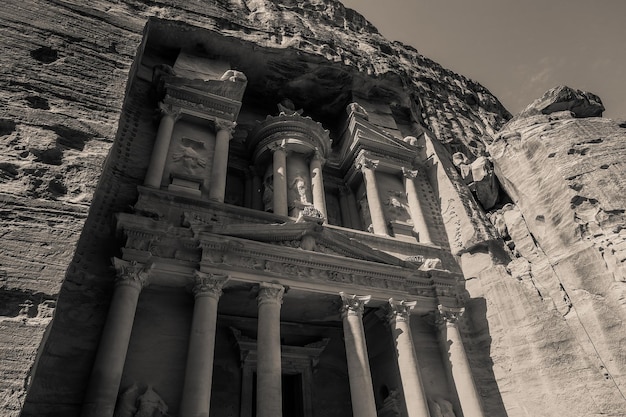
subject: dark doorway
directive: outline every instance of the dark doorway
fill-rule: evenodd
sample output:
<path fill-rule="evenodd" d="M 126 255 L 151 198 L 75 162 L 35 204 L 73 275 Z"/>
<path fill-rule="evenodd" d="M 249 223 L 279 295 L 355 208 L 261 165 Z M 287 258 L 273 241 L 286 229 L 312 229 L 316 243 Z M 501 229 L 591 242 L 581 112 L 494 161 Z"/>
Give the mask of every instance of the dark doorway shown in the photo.
<path fill-rule="evenodd" d="M 302 374 L 282 374 L 282 397 L 283 417 L 304 417 L 304 412 L 302 378 Z"/>

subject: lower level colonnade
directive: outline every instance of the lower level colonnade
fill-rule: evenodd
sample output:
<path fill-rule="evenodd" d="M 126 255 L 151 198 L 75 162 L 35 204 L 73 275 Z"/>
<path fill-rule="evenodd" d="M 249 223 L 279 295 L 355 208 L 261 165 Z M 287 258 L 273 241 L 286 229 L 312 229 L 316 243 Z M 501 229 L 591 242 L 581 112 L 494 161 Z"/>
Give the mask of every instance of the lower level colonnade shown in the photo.
<path fill-rule="evenodd" d="M 116 260 L 118 278 L 83 406 L 83 417 L 113 417 L 139 295 L 151 269 L 140 263 Z M 223 286 L 228 279 L 227 275 L 195 271 L 193 288 L 194 302 L 193 315 L 189 338 L 182 396 L 178 416 L 183 417 L 209 417 L 211 399 L 218 306 Z M 257 306 L 256 375 L 256 417 L 282 417 L 282 395 L 281 308 L 286 288 L 281 284 L 261 282 L 258 286 Z M 375 397 L 363 319 L 366 304 L 370 301 L 371 296 L 351 295 L 340 292 L 341 316 L 352 408 L 354 417 L 377 417 L 378 413 Z M 408 417 L 431 417 L 410 326 L 410 314 L 417 302 L 391 300 L 382 307 L 394 345 L 401 386 Z M 457 322 L 464 309 L 439 306 L 438 314 L 440 326 L 441 346 L 457 392 L 460 408 L 465 416 L 484 417 L 479 396 L 464 349 Z"/>

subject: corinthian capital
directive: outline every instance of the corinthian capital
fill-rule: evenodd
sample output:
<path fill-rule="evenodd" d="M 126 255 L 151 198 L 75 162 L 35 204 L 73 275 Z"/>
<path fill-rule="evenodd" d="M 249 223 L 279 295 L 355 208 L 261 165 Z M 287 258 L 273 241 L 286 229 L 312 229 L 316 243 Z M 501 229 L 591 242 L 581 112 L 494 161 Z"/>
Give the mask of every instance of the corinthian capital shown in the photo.
<path fill-rule="evenodd" d="M 463 314 L 465 310 L 463 307 L 448 307 L 441 305 L 438 306 L 439 313 L 437 321 L 442 324 L 451 325 L 456 325 L 458 321 Z"/>
<path fill-rule="evenodd" d="M 231 121 L 223 119 L 216 119 L 214 123 L 216 132 L 223 131 L 225 131 L 229 133 L 229 138 L 232 138 L 236 125 L 236 122 Z"/>
<path fill-rule="evenodd" d="M 158 109 L 162 117 L 166 116 L 170 116 L 171 117 L 175 120 L 179 119 L 181 115 L 181 108 L 168 103 L 160 102 L 158 104 Z"/>
<path fill-rule="evenodd" d="M 354 161 L 354 164 L 355 168 L 359 170 L 359 171 L 367 168 L 368 169 L 376 169 L 378 166 L 378 162 L 380 162 L 370 158 L 362 154 Z"/>
<path fill-rule="evenodd" d="M 116 286 L 123 285 L 129 285 L 140 289 L 146 284 L 153 265 L 152 263 L 145 264 L 134 261 L 126 261 L 116 257 L 112 258 L 113 265 L 116 271 L 116 277 L 115 284 Z"/>
<path fill-rule="evenodd" d="M 410 311 L 414 308 L 417 303 L 416 301 L 409 302 L 404 300 L 397 301 L 390 297 L 387 309 L 386 307 L 387 318 L 390 322 L 395 321 L 401 321 L 408 322 L 410 317 Z"/>
<path fill-rule="evenodd" d="M 417 170 L 411 170 L 403 167 L 402 170 L 403 176 L 408 179 L 415 179 L 417 176 L 419 171 Z"/>
<path fill-rule="evenodd" d="M 342 302 L 341 313 L 342 317 L 354 315 L 362 316 L 364 309 L 365 305 L 370 301 L 371 295 L 364 296 L 352 295 L 347 294 L 340 292 L 339 294 L 341 298 Z"/>
<path fill-rule="evenodd" d="M 269 283 L 259 283 L 259 291 L 257 299 L 259 306 L 266 303 L 271 303 L 282 304 L 285 287 L 279 284 Z"/>
<path fill-rule="evenodd" d="M 222 293 L 223 284 L 230 278 L 226 275 L 200 272 L 196 270 L 194 273 L 195 282 L 192 291 L 195 297 L 210 296 L 219 299 Z"/>
<path fill-rule="evenodd" d="M 280 151 L 278 150 L 285 151 L 286 149 L 286 145 L 284 141 L 275 141 L 277 142 L 270 143 L 268 146 L 269 149 L 273 152 Z"/>

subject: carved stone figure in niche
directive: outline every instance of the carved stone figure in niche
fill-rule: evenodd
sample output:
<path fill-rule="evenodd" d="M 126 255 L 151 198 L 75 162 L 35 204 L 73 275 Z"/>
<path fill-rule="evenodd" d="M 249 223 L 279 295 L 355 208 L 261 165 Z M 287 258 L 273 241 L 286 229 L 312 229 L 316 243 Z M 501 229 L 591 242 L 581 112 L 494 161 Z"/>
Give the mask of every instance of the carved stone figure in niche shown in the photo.
<path fill-rule="evenodd" d="M 297 217 L 300 210 L 307 206 L 312 205 L 313 202 L 309 167 L 303 155 L 295 153 L 289 155 L 287 162 L 288 200 L 288 206 L 291 216 Z M 295 208 L 296 212 L 292 212 Z"/>
<path fill-rule="evenodd" d="M 138 410 L 134 417 L 157 417 L 166 416 L 169 408 L 159 395 L 149 385 L 144 394 L 141 395 L 137 400 Z"/>
<path fill-rule="evenodd" d="M 204 143 L 193 139 L 183 137 L 180 141 L 178 148 L 172 155 L 172 167 L 171 172 L 175 174 L 181 174 L 188 177 L 202 177 L 207 163 L 207 150 L 204 145 Z"/>
<path fill-rule="evenodd" d="M 308 200 L 307 193 L 308 185 L 305 179 L 301 177 L 296 177 L 291 183 L 289 187 L 289 199 L 290 205 L 296 207 L 300 205 L 310 205 L 312 202 Z"/>
<path fill-rule="evenodd" d="M 398 221 L 410 223 L 411 220 L 408 208 L 408 203 L 406 202 L 406 198 L 403 192 L 399 191 L 395 191 L 389 190 L 387 193 L 388 197 L 385 201 L 387 218 L 392 221 Z"/>
<path fill-rule="evenodd" d="M 439 398 L 435 400 L 430 400 L 428 401 L 431 412 L 431 417 L 456 417 L 456 413 L 455 415 L 452 404 L 448 401 L 442 398 Z"/>
<path fill-rule="evenodd" d="M 264 206 L 264 211 L 269 212 L 273 212 L 273 169 L 271 165 L 266 169 L 263 180 L 263 190 L 262 199 Z"/>
<path fill-rule="evenodd" d="M 139 395 L 139 389 L 138 384 L 134 383 L 120 394 L 117 402 L 114 417 L 133 417 L 137 411 L 136 402 Z"/>
<path fill-rule="evenodd" d="M 499 190 L 498 184 L 493 169 L 493 165 L 490 158 L 483 156 L 478 157 L 476 160 L 470 163 L 468 158 L 462 152 L 458 152 L 452 155 L 452 161 L 459 171 L 465 182 L 474 193 L 485 210 L 492 208 L 497 201 Z"/>
<path fill-rule="evenodd" d="M 285 98 L 277 105 L 279 110 L 279 115 L 288 115 L 286 116 L 302 115 L 303 111 L 303 109 L 296 109 L 295 105 L 290 99 L 286 98 Z"/>
<path fill-rule="evenodd" d="M 359 204 L 360 212 L 362 220 L 368 232 L 373 233 L 373 226 L 370 212 L 368 202 L 366 196 L 363 196 L 358 202 Z"/>

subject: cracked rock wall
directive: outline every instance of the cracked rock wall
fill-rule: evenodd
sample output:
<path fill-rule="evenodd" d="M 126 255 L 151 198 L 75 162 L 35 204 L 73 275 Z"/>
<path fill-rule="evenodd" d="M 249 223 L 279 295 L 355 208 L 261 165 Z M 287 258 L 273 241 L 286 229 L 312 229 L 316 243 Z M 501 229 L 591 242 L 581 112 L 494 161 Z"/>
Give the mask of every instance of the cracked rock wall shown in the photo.
<path fill-rule="evenodd" d="M 624 275 L 625 208 L 623 147 L 626 136 L 626 124 L 598 117 L 578 118 L 594 113 L 590 111 L 577 112 L 572 106 L 550 104 L 544 112 L 526 110 L 507 124 L 488 147 L 500 182 L 516 206 L 502 208 L 501 213 L 512 248 L 512 262 L 507 265 L 508 273 L 519 282 L 517 291 L 524 289 L 526 299 L 536 305 L 532 308 L 510 309 L 528 313 L 542 311 L 529 331 L 544 327 L 539 345 L 526 355 L 545 352 L 536 359 L 554 358 L 534 374 L 541 380 L 527 386 L 531 391 L 538 382 L 546 382 L 563 369 L 569 370 L 569 376 L 578 375 L 570 384 L 562 384 L 567 377 L 560 378 L 559 399 L 566 399 L 570 391 L 584 393 L 582 397 L 567 399 L 561 412 L 577 416 L 601 415 L 626 416 L 626 353 L 623 348 L 626 342 L 625 319 L 626 282 Z M 488 293 L 507 284 L 485 277 L 482 286 L 487 300 L 499 311 L 501 300 L 513 298 Z M 509 341 L 502 344 L 501 354 L 518 350 L 523 344 Z M 543 388 L 531 398 L 546 405 L 550 403 Z M 529 391 L 517 399 L 518 407 L 527 410 L 534 404 L 526 402 Z M 514 369 L 521 364 L 512 362 L 505 378 L 519 378 Z M 517 328 L 529 317 L 520 317 L 513 326 Z M 538 101 L 544 100 L 560 90 L 555 88 Z M 524 342 L 524 351 L 534 342 L 530 339 Z M 553 317 L 554 324 L 545 326 L 548 316 Z M 505 340 L 494 340 L 493 349 Z M 554 415 L 544 410 L 542 415 Z"/>
<path fill-rule="evenodd" d="M 79 273 L 82 254 L 74 252 L 90 207 L 102 166 L 115 138 L 129 70 L 149 16 L 184 22 L 256 43 L 259 47 L 307 52 L 354 68 L 373 77 L 394 79 L 406 86 L 414 103 L 413 116 L 423 125 L 433 143 L 428 156 L 438 155 L 429 172 L 432 184 L 443 187 L 440 197 L 450 242 L 464 269 L 469 295 L 465 332 L 468 351 L 488 416 L 624 415 L 624 300 L 626 241 L 623 165 L 624 126 L 601 118 L 576 119 L 565 113 L 528 112 L 497 133 L 511 116 L 484 87 L 433 62 L 412 48 L 385 40 L 366 19 L 335 1 L 220 0 L 216 1 L 132 0 L 114 1 L 8 0 L 0 10 L 0 30 L 3 36 L 0 87 L 0 144 L 4 152 L 0 167 L 0 213 L 4 240 L 0 254 L 0 410 L 7 416 L 19 415 L 39 346 L 54 310 L 56 299 L 70 261 Z M 517 252 L 509 253 L 451 165 L 448 155 L 459 150 L 477 157 L 485 147 L 483 137 L 496 137 L 489 146 L 501 184 L 517 206 L 502 215 Z M 107 305 L 103 303 L 68 313 L 101 321 Z M 131 113 L 123 116 L 128 130 L 151 123 L 146 117 Z M 82 233 L 84 238 L 111 234 L 102 226 Z M 552 106 L 550 110 L 577 109 L 578 104 L 567 107 Z M 72 282 L 72 294 L 80 294 L 80 285 Z M 86 296 L 106 300 L 107 293 Z M 121 155 L 126 151 L 119 145 L 114 151 Z M 123 195 L 125 190 L 108 190 Z"/>

